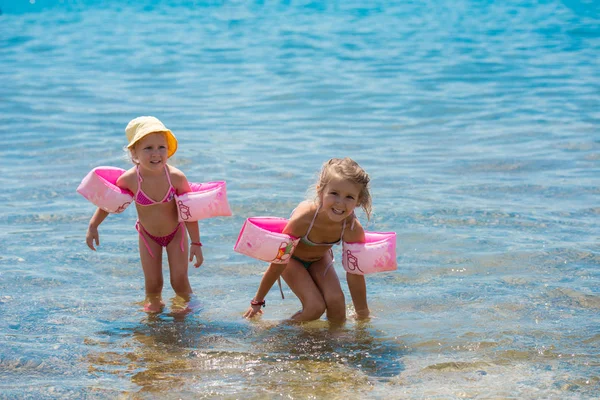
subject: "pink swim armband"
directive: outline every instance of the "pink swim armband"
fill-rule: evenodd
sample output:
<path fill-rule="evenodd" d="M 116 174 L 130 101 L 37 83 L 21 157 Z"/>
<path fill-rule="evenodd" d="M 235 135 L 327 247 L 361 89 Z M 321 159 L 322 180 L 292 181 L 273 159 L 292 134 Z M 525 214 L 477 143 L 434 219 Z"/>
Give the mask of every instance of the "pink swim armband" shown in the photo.
<path fill-rule="evenodd" d="M 226 189 L 226 182 L 222 181 L 214 181 L 216 182 L 198 183 L 189 183 L 191 191 L 180 196 L 176 195 L 175 198 L 178 211 L 178 218 L 180 222 L 190 222 L 213 217 L 224 216 L 231 216 L 232 214 L 227 198 Z"/>
<path fill-rule="evenodd" d="M 84 178 L 78 187 L 76 191 L 85 197 L 85 198 L 98 207 L 110 213 L 120 213 L 126 209 L 133 200 L 133 195 L 130 191 L 119 188 L 116 184 L 117 179 L 126 171 L 120 168 L 106 166 L 102 166 L 92 169 Z"/>
<path fill-rule="evenodd" d="M 236 243 L 234 247 L 234 251 L 266 262 L 280 264 L 286 264 L 289 260 L 300 239 L 283 233 L 283 230 L 287 224 L 288 220 L 284 218 L 272 217 L 252 217 L 247 219 L 241 229 Z"/>
<path fill-rule="evenodd" d="M 78 187 L 76 191 L 98 207 L 110 213 L 119 213 L 125 210 L 133 201 L 133 195 L 130 191 L 119 188 L 116 184 L 119 177 L 127 171 L 120 168 L 104 166 L 95 168 L 87 174 Z M 226 190 L 226 185 L 224 181 L 202 183 L 190 183 L 190 192 L 175 197 L 178 213 L 179 222 L 189 222 L 212 217 L 232 215 L 227 199 Z"/>
<path fill-rule="evenodd" d="M 365 232 L 365 243 L 349 243 L 343 242 L 342 247 L 342 264 L 345 271 L 352 274 L 362 275 L 380 272 L 397 270 L 396 249 L 396 232 Z"/>
<path fill-rule="evenodd" d="M 234 251 L 269 263 L 284 264 L 288 262 L 300 240 L 282 232 L 288 222 L 286 218 L 270 217 L 252 217 L 247 219 L 241 229 L 236 243 L 234 247 Z M 365 232 L 365 243 L 342 243 L 342 265 L 347 272 L 361 275 L 379 272 L 392 271 L 397 269 L 396 252 L 396 232 Z"/>

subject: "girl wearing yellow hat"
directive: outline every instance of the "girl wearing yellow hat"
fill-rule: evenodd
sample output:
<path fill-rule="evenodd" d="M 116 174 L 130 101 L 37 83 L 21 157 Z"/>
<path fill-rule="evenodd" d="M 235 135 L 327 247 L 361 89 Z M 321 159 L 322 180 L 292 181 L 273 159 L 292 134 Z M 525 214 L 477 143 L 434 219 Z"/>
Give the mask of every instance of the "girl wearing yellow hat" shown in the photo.
<path fill-rule="evenodd" d="M 138 214 L 136 228 L 139 234 L 139 248 L 142 267 L 144 272 L 146 297 L 144 307 L 147 312 L 160 312 L 164 306 L 161 295 L 163 286 L 162 263 L 162 247 L 166 248 L 170 272 L 170 282 L 174 291 L 187 304 L 192 293 L 188 275 L 188 262 L 195 260 L 194 267 L 199 267 L 203 261 L 198 222 L 179 222 L 177 208 L 174 197 L 191 191 L 189 183 L 183 172 L 167 163 L 168 159 L 177 151 L 177 140 L 171 131 L 157 118 L 149 116 L 141 116 L 130 121 L 125 130 L 128 141 L 127 148 L 134 166 L 117 178 L 116 184 L 119 188 L 131 192 Z M 98 208 L 90 220 L 86 236 L 86 243 L 93 251 L 99 243 L 98 227 L 108 215 L 108 211 Z M 191 240 L 189 251 L 187 246 L 188 234 Z"/>

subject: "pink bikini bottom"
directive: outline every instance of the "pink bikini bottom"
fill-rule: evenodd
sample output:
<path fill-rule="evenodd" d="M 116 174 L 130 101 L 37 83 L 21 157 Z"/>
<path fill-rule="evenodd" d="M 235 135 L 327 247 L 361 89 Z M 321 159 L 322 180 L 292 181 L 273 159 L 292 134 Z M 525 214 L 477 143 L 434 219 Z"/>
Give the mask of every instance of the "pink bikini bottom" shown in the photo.
<path fill-rule="evenodd" d="M 151 250 L 145 237 L 142 232 L 155 242 L 161 246 L 165 247 L 172 241 L 176 234 L 180 227 L 182 232 L 180 246 L 182 253 L 184 250 L 185 232 L 185 228 L 183 225 L 183 221 L 179 223 L 173 232 L 165 236 L 160 237 L 150 234 L 141 224 L 138 219 L 136 223 L 135 227 L 143 241 L 148 251 L 152 258 L 155 258 Z"/>

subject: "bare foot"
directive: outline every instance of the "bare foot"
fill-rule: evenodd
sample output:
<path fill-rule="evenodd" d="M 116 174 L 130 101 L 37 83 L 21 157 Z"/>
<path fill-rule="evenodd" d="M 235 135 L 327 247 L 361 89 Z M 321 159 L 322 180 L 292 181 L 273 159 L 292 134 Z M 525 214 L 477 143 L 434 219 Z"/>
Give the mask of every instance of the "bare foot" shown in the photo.
<path fill-rule="evenodd" d="M 144 303 L 144 311 L 150 313 L 159 313 L 163 311 L 165 305 L 161 298 L 157 296 L 147 296 Z"/>
<path fill-rule="evenodd" d="M 184 315 L 193 312 L 195 308 L 198 308 L 199 302 L 197 298 L 192 294 L 186 294 L 182 295 L 177 293 L 176 296 L 172 299 L 171 312 L 173 314 Z"/>

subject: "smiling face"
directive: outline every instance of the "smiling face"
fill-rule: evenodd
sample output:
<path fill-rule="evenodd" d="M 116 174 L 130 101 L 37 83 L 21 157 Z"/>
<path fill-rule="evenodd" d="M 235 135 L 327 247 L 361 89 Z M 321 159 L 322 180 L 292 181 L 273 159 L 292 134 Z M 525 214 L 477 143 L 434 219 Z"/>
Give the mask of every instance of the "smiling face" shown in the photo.
<path fill-rule="evenodd" d="M 316 186 L 317 201 L 322 205 L 327 194 L 326 187 L 331 193 L 331 189 L 335 189 L 336 193 L 340 194 L 340 188 L 345 190 L 344 198 L 349 195 L 356 200 L 354 207 L 359 206 L 363 209 L 368 219 L 370 219 L 372 208 L 369 187 L 369 176 L 360 165 L 350 158 L 333 158 L 324 163 L 319 176 Z M 348 212 L 337 210 L 331 211 L 331 215 L 336 215 L 336 221 L 340 216 L 344 217 L 354 210 L 353 209 Z M 358 195 L 353 189 L 359 190 Z M 338 185 L 343 185 L 344 187 L 337 188 Z"/>
<path fill-rule="evenodd" d="M 362 189 L 362 185 L 354 183 L 350 180 L 342 177 L 337 174 L 333 174 L 328 182 L 323 189 L 321 196 L 321 201 L 322 209 L 332 221 L 341 222 L 351 214 L 359 203 L 359 197 Z"/>
<path fill-rule="evenodd" d="M 168 145 L 165 135 L 161 132 L 157 132 L 148 135 L 139 140 L 134 146 L 132 150 L 132 158 L 143 168 L 152 170 L 157 169 L 162 169 L 166 163 L 168 158 Z"/>

